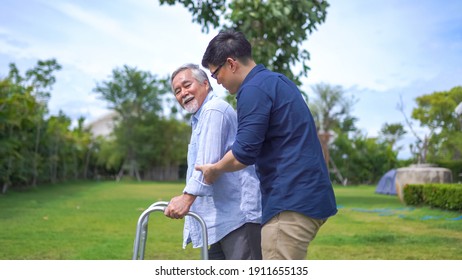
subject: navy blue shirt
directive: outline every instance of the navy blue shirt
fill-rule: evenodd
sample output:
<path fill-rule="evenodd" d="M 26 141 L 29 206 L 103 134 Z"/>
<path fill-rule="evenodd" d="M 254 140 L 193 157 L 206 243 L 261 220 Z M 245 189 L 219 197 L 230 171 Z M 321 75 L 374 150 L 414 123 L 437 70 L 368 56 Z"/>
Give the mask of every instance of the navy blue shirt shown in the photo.
<path fill-rule="evenodd" d="M 262 225 L 282 211 L 295 211 L 315 219 L 325 219 L 337 213 L 335 197 L 312 115 L 297 86 L 284 75 L 267 70 L 263 65 L 256 65 L 244 80 L 237 93 L 238 131 L 232 149 L 234 155 L 238 161 L 246 165 L 255 164 L 261 185 L 262 197 Z"/>

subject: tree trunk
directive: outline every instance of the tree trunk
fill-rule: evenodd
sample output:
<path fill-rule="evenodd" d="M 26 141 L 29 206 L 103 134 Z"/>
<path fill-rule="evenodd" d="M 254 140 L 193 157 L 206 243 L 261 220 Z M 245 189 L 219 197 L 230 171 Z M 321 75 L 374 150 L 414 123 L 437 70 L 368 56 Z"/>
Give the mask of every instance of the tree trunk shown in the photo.
<path fill-rule="evenodd" d="M 334 170 L 335 175 L 336 174 L 338 179 L 343 186 L 346 186 L 348 181 L 348 179 L 347 178 L 343 178 L 343 177 L 340 172 L 335 163 L 332 159 L 333 158 L 330 158 L 330 162 Z"/>
<path fill-rule="evenodd" d="M 84 167 L 83 177 L 84 179 L 88 179 L 88 172 L 90 160 L 91 151 L 92 147 L 91 143 L 88 148 L 87 152 L 85 156 L 85 160 Z"/>
<path fill-rule="evenodd" d="M 38 174 L 38 158 L 37 160 L 38 155 L 39 143 L 40 138 L 41 122 L 43 121 L 39 120 L 37 127 L 37 131 L 36 135 L 34 152 L 33 163 L 33 171 L 32 186 L 35 187 L 36 187 Z"/>
<path fill-rule="evenodd" d="M 6 194 L 6 193 L 8 189 L 9 185 L 6 181 L 3 185 L 2 190 L 2 194 Z"/>
<path fill-rule="evenodd" d="M 125 166 L 125 162 L 123 162 L 123 163 L 119 171 L 119 172 L 116 177 L 116 181 L 119 182 L 123 175 Z"/>
<path fill-rule="evenodd" d="M 58 145 L 59 144 L 55 143 L 51 151 L 50 168 L 50 179 L 51 183 L 56 183 L 56 182 L 58 178 L 58 161 L 59 163 L 58 156 Z"/>
<path fill-rule="evenodd" d="M 79 166 L 77 153 L 74 149 L 73 151 L 73 166 L 74 180 L 78 180 L 79 178 Z"/>

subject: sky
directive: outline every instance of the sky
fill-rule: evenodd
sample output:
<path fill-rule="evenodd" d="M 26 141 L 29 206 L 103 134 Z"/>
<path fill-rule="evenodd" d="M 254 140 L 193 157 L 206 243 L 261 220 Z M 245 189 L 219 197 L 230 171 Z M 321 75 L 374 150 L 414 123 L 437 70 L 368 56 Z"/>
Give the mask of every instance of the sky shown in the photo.
<path fill-rule="evenodd" d="M 158 0 L 102 0 L 96 1 L 74 0 L 0 0 L 0 78 L 7 75 L 10 63 L 15 63 L 22 73 L 35 66 L 38 60 L 56 59 L 63 69 L 55 73 L 57 81 L 52 90 L 48 106 L 51 114 L 56 115 L 61 110 L 74 121 L 83 116 L 89 122 L 97 119 L 108 112 L 107 105 L 93 90 L 97 84 L 109 80 L 114 69 L 126 65 L 164 77 L 186 62 L 199 64 L 209 41 L 219 32 L 215 28 L 204 34 L 200 25 L 192 22 L 192 16 L 182 5 L 160 5 Z M 409 130 L 404 121 L 404 114 L 396 107 L 402 98 L 406 116 L 410 118 L 412 109 L 416 107 L 415 98 L 438 91 L 447 91 L 456 86 L 462 86 L 462 0 L 330 0 L 326 21 L 315 30 L 303 44 L 310 54 L 308 77 L 303 78 L 301 88 L 311 96 L 311 89 L 315 84 L 323 83 L 342 87 L 347 97 L 352 97 L 357 100 L 351 113 L 358 118 L 357 127 L 370 137 L 376 137 L 384 123 L 401 123 Z M 415 137 L 409 132 L 400 143 L 403 147 L 399 158 L 410 158 L 408 144 L 414 142 Z M 412 125 L 420 137 L 427 132 L 414 120 Z M 213 88 L 221 96 L 225 96 L 225 90 L 211 79 Z"/>

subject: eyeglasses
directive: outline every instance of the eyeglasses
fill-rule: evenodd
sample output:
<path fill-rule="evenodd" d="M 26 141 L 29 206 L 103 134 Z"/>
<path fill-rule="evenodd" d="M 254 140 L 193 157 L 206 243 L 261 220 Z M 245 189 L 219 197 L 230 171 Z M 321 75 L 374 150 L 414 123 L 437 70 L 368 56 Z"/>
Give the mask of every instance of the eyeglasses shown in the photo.
<path fill-rule="evenodd" d="M 217 76 L 219 71 L 226 62 L 226 61 L 224 62 L 218 66 L 215 70 L 211 75 L 212 78 L 217 79 Z"/>

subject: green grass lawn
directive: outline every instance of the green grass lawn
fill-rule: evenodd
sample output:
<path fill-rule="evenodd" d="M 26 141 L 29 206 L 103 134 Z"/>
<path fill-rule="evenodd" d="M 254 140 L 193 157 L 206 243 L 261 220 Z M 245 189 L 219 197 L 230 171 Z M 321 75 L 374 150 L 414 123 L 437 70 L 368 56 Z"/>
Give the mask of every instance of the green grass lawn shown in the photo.
<path fill-rule="evenodd" d="M 44 186 L 25 192 L 10 192 L 6 195 L 0 195 L 0 260 L 39 260 L 43 259 L 66 260 L 122 260 L 131 259 L 133 251 L 133 244 L 138 217 L 153 201 L 168 200 L 182 191 L 183 183 L 135 182 L 86 182 Z M 339 210 L 337 215 L 328 220 L 310 246 L 308 258 L 326 260 L 399 260 L 403 259 L 422 260 L 462 260 L 462 213 L 435 209 L 408 207 L 402 204 L 397 197 L 375 194 L 375 186 L 360 186 L 358 187 L 335 187 Z M 200 259 L 200 249 L 192 249 L 190 244 L 184 251 L 182 247 L 182 233 L 183 221 L 165 218 L 162 213 L 157 212 L 150 215 L 148 240 L 145 259 Z"/>

